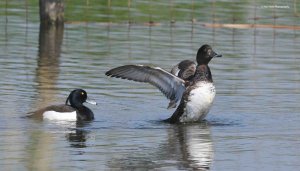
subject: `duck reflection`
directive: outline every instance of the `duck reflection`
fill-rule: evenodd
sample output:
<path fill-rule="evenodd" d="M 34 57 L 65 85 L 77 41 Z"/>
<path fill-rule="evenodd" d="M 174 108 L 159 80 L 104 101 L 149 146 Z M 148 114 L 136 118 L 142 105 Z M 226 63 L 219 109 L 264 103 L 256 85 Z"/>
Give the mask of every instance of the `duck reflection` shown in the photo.
<path fill-rule="evenodd" d="M 170 131 L 169 135 L 177 135 L 175 136 L 169 136 L 168 143 L 169 150 L 175 150 L 178 154 L 182 154 L 177 156 L 177 160 L 182 161 L 182 165 L 186 168 L 190 168 L 198 170 L 209 170 L 213 157 L 213 147 L 210 134 L 210 131 L 207 125 L 205 123 L 201 125 L 180 125 L 169 130 Z M 173 151 L 168 151 L 171 152 Z"/>
<path fill-rule="evenodd" d="M 126 153 L 121 156 L 113 157 L 107 164 L 112 168 L 117 168 L 123 170 L 130 170 L 141 169 L 145 170 L 149 169 L 168 170 L 209 170 L 211 163 L 213 159 L 213 146 L 210 133 L 210 127 L 206 124 L 195 124 L 189 125 L 184 124 L 180 125 L 171 125 L 169 129 L 167 129 L 167 139 L 165 143 L 162 143 L 153 149 L 145 149 L 134 154 L 130 154 Z"/>
<path fill-rule="evenodd" d="M 83 148 L 87 147 L 86 142 L 88 138 L 87 137 L 87 136 L 89 132 L 83 128 L 87 126 L 91 123 L 89 122 L 77 121 L 76 123 L 76 127 L 71 129 L 66 135 L 67 140 L 70 142 L 70 146 L 76 148 Z"/>

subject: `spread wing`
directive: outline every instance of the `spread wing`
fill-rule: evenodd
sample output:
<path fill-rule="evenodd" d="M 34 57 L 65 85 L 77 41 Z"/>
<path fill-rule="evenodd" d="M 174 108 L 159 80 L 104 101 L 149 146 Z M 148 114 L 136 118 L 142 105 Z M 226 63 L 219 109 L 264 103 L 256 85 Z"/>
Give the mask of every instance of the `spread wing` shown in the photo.
<path fill-rule="evenodd" d="M 167 98 L 171 100 L 175 100 L 177 102 L 181 99 L 182 95 L 185 90 L 185 84 L 184 86 L 185 81 L 162 69 L 158 67 L 154 67 L 139 65 L 124 65 L 126 66 L 121 66 L 110 70 L 105 73 L 108 76 L 125 79 L 141 82 L 144 82 L 149 83 L 158 88 Z"/>

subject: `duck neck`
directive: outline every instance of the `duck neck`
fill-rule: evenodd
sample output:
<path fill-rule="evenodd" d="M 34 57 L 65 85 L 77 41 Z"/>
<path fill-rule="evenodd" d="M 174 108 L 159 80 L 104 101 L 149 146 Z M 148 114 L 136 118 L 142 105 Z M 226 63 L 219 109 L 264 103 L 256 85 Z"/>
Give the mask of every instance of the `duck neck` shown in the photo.
<path fill-rule="evenodd" d="M 76 109 L 78 109 L 83 107 L 85 106 L 81 103 L 77 102 L 73 102 L 69 105 L 72 105 L 70 106 Z"/>
<path fill-rule="evenodd" d="M 213 81 L 210 69 L 208 65 L 206 64 L 201 64 L 197 66 L 196 71 L 194 75 L 194 80 L 192 81 L 204 81 L 213 82 Z"/>

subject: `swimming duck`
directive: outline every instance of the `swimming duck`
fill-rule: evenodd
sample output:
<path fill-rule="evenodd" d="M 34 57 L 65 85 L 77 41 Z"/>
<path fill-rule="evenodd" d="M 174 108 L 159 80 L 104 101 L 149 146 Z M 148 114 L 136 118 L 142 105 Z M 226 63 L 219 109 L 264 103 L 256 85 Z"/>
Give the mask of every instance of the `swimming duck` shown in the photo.
<path fill-rule="evenodd" d="M 85 102 L 95 105 L 97 104 L 96 102 L 89 100 L 86 91 L 82 89 L 76 89 L 72 91 L 71 91 L 67 99 L 66 100 L 65 104 L 59 105 L 52 105 L 38 110 L 33 112 L 28 113 L 27 117 L 32 118 L 47 120 L 61 120 L 74 121 L 78 120 L 83 121 L 90 121 L 94 119 L 94 115 L 92 111 L 87 107 L 82 104 Z"/>
<path fill-rule="evenodd" d="M 203 120 L 209 111 L 213 103 L 214 98 L 216 94 L 211 72 L 208 64 L 213 57 L 221 57 L 223 56 L 214 52 L 210 45 L 203 45 L 198 50 L 196 60 L 197 66 L 194 61 L 186 60 L 182 61 L 174 67 L 170 73 L 158 67 L 154 67 L 141 65 L 126 65 L 111 69 L 105 73 L 108 76 L 142 82 L 149 83 L 158 88 L 167 98 L 171 100 L 169 107 L 174 107 L 178 101 L 179 105 L 171 117 L 164 121 L 171 123 L 191 122 L 195 122 Z"/>

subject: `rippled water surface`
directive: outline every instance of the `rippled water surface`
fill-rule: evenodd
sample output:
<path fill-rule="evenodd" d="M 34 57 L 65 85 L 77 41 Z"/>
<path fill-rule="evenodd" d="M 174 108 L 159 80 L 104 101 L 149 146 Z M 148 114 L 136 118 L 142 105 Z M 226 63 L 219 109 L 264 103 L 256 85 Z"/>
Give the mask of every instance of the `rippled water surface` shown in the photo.
<path fill-rule="evenodd" d="M 237 3 L 226 1 L 205 2 L 191 1 L 182 3 L 178 1 L 129 1 L 123 4 L 109 1 L 104 3 L 89 1 L 73 3 L 66 1 L 66 22 L 63 27 L 46 29 L 40 27 L 38 19 L 38 3 L 31 1 L 21 2 L 15 0 L 1 2 L 0 21 L 0 150 L 0 162 L 1 170 L 162 170 L 299 170 L 300 166 L 300 34 L 299 3 L 293 0 Z M 213 107 L 203 123 L 176 125 L 165 124 L 159 121 L 170 116 L 174 110 L 166 110 L 168 102 L 160 92 L 150 85 L 106 77 L 104 73 L 111 68 L 126 64 L 144 64 L 158 66 L 168 70 L 179 61 L 185 59 L 194 59 L 198 48 L 205 43 L 212 45 L 216 52 L 223 54 L 222 58 L 213 59 L 210 64 L 217 92 Z M 63 123 L 41 122 L 22 118 L 26 113 L 48 105 L 64 103 L 69 92 L 75 88 L 84 88 L 90 97 L 98 102 L 98 106 L 87 105 L 95 114 L 95 121 L 88 123 L 79 123 L 67 122 Z"/>

